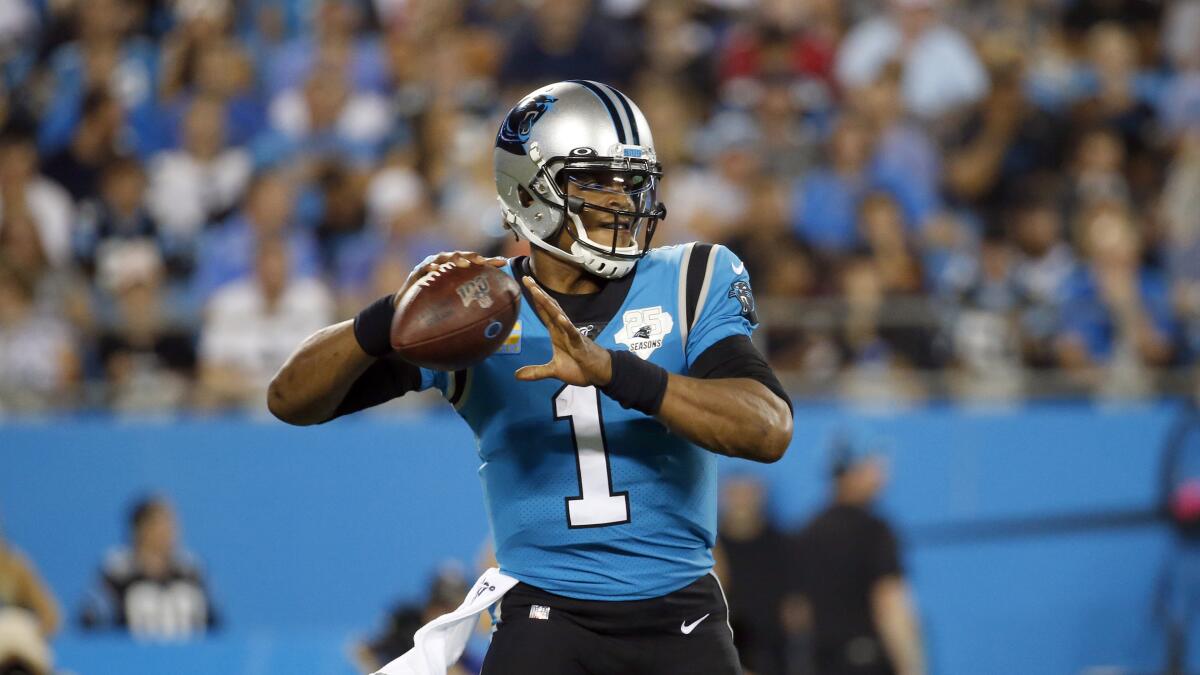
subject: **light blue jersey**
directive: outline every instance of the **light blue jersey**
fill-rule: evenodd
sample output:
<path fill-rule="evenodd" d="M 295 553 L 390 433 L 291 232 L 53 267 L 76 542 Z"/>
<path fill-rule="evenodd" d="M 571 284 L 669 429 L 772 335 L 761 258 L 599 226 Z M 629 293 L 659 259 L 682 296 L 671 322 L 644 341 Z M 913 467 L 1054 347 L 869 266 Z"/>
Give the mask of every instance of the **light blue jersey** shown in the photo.
<path fill-rule="evenodd" d="M 422 372 L 422 388 L 439 387 L 476 434 L 485 499 L 502 572 L 541 589 L 577 599 L 630 600 L 662 596 L 685 586 L 711 570 L 716 532 L 717 457 L 667 430 L 660 421 L 636 411 L 626 410 L 593 387 L 568 386 L 557 380 L 520 382 L 513 375 L 518 368 L 551 360 L 551 337 L 526 298 L 511 337 L 498 352 L 471 369 L 457 373 Z M 756 326 L 748 277 L 740 260 L 722 245 L 690 244 L 652 249 L 626 279 L 614 281 L 587 303 L 610 305 L 608 322 L 572 319 L 583 333 L 607 349 L 630 351 L 676 374 L 684 374 L 706 349 L 726 337 L 750 334 Z"/>

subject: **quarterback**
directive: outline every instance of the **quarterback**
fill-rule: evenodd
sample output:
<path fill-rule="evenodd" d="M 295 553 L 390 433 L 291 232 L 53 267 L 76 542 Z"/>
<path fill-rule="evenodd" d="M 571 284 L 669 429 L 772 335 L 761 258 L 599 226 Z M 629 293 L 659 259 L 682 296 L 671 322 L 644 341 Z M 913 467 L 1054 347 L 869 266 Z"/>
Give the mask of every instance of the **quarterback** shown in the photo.
<path fill-rule="evenodd" d="M 661 172 L 648 123 L 634 102 L 607 84 L 578 80 L 551 84 L 526 96 L 505 116 L 495 141 L 494 164 L 498 196 L 508 229 L 531 243 L 531 255 L 508 260 L 457 252 L 438 255 L 414 269 L 404 287 L 366 307 L 356 318 L 325 328 L 301 344 L 273 379 L 267 396 L 271 412 L 291 424 L 318 424 L 417 390 L 439 389 L 477 436 L 481 479 L 501 573 L 517 580 L 492 611 L 498 620 L 482 673 L 552 673 L 561 675 L 654 673 L 727 674 L 740 672 L 720 583 L 712 572 L 716 524 L 717 454 L 763 462 L 777 461 L 793 435 L 790 403 L 778 380 L 749 338 L 758 323 L 749 278 L 739 258 L 723 246 L 700 243 L 654 248 L 650 243 L 667 210 L 656 198 Z M 495 354 L 461 372 L 435 372 L 407 363 L 392 353 L 389 338 L 396 300 L 423 275 L 444 263 L 497 266 L 520 284 L 524 299 L 514 332 Z"/>

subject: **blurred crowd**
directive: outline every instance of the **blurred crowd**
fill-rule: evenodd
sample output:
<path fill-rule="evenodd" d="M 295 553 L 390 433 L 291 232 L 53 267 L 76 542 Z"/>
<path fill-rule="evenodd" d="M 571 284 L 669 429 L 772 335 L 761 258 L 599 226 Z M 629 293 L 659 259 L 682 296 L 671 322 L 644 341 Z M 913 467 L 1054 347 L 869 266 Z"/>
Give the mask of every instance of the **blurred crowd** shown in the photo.
<path fill-rule="evenodd" d="M 670 214 L 656 243 L 704 240 L 726 243 L 747 261 L 763 311 L 766 351 L 776 366 L 852 396 L 927 394 L 917 373 L 942 372 L 958 392 L 1039 393 L 1030 374 L 1056 372 L 1084 390 L 1144 395 L 1195 371 L 1200 341 L 1200 0 L 246 0 L 10 0 L 0 4 L 0 411 L 92 406 L 135 412 L 263 406 L 265 383 L 301 338 L 400 285 L 412 265 L 433 251 L 461 249 L 509 255 L 522 250 L 502 229 L 490 170 L 493 139 L 500 118 L 524 93 L 552 81 L 582 77 L 613 83 L 637 101 L 651 122 L 666 173 L 661 194 Z"/>

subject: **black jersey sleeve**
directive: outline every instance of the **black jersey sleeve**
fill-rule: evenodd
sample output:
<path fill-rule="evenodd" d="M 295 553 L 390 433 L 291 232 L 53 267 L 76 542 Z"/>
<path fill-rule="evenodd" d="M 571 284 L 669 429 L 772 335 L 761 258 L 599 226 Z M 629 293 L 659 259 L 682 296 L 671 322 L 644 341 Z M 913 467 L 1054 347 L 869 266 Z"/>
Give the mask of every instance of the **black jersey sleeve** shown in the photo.
<path fill-rule="evenodd" d="M 748 336 L 739 334 L 724 338 L 708 347 L 693 363 L 687 374 L 692 377 L 707 379 L 734 378 L 749 378 L 761 383 L 778 396 L 793 410 L 792 403 L 779 380 L 769 365 Z"/>
<path fill-rule="evenodd" d="M 421 383 L 421 375 L 420 368 L 395 356 L 387 356 L 378 359 L 365 371 L 359 376 L 332 415 L 327 421 L 386 402 L 412 391 L 419 391 Z"/>

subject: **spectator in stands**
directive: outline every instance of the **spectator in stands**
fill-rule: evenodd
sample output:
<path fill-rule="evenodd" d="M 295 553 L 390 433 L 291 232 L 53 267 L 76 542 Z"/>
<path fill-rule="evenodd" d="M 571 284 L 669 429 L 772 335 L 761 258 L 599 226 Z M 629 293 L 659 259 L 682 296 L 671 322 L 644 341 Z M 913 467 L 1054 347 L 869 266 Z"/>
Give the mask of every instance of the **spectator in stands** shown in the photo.
<path fill-rule="evenodd" d="M 1077 262 L 1072 248 L 1064 238 L 1061 209 L 1051 198 L 1038 195 L 1034 186 L 1028 185 L 1026 191 L 1029 196 L 1008 210 L 1015 256 L 1012 280 L 1024 306 L 1020 320 L 1020 331 L 1025 362 L 1034 367 L 1045 368 L 1052 366 L 1056 360 L 1053 348 L 1053 341 L 1070 280 L 1076 272 Z"/>
<path fill-rule="evenodd" d="M 206 311 L 199 346 L 200 387 L 198 403 L 205 407 L 239 406 L 264 409 L 267 384 L 298 342 L 334 319 L 333 296 L 323 283 L 313 278 L 294 278 L 290 273 L 289 247 L 283 239 L 267 237 L 257 241 L 253 275 L 225 286 L 214 295 Z"/>
<path fill-rule="evenodd" d="M 1158 151 L 1159 125 L 1151 101 L 1160 85 L 1141 76 L 1137 42 L 1129 28 L 1114 23 L 1100 23 L 1088 30 L 1087 48 L 1088 66 L 1085 75 L 1091 84 L 1089 93 L 1072 108 L 1070 115 L 1073 124 L 1082 129 L 1104 127 L 1119 136 L 1125 155 L 1125 176 L 1130 184 L 1131 196 L 1141 202 L 1153 191 L 1161 188 L 1162 179 L 1160 167 L 1164 160 Z"/>
<path fill-rule="evenodd" d="M 827 113 L 822 101 L 814 101 L 810 95 L 800 95 L 788 80 L 763 82 L 761 95 L 754 109 L 755 122 L 760 130 L 763 138 L 770 140 L 759 144 L 759 151 L 763 156 L 763 168 L 773 176 L 792 179 L 808 170 L 817 163 L 821 147 L 821 136 L 820 123 Z"/>
<path fill-rule="evenodd" d="M 279 158 L 300 157 L 312 162 L 332 159 L 366 164 L 378 160 L 383 141 L 390 130 L 391 112 L 385 99 L 376 93 L 352 91 L 339 67 L 330 63 L 317 63 L 303 85 L 280 92 L 271 103 L 269 115 L 274 147 L 267 150 Z"/>
<path fill-rule="evenodd" d="M 1200 126 L 1200 42 L 1194 38 L 1200 31 L 1200 2 L 1176 2 L 1169 6 L 1168 13 L 1162 24 L 1162 35 L 1163 48 L 1176 73 L 1166 81 L 1161 104 L 1162 123 L 1168 132 L 1180 133 L 1191 127 Z"/>
<path fill-rule="evenodd" d="M 863 241 L 857 228 L 858 214 L 865 197 L 874 192 L 887 191 L 902 209 L 906 230 L 914 230 L 933 216 L 939 206 L 927 173 L 918 163 L 904 171 L 901 166 L 905 160 L 898 156 L 885 157 L 879 153 L 875 129 L 868 117 L 855 113 L 847 113 L 839 118 L 828 141 L 828 157 L 823 166 L 814 169 L 803 176 L 797 184 L 793 214 L 793 223 L 799 235 L 819 250 L 831 256 L 843 255 Z M 890 146 L 887 150 L 895 152 L 897 146 Z"/>
<path fill-rule="evenodd" d="M 37 43 L 38 13 L 35 3 L 28 0 L 20 0 L 6 4 L 0 14 L 0 56 L 0 91 L 10 84 L 19 85 L 23 83 L 35 62 L 33 50 Z M 0 124 L 4 121 L 0 115 Z"/>
<path fill-rule="evenodd" d="M 237 50 L 237 43 L 229 40 L 234 18 L 233 8 L 228 0 L 203 0 L 199 2 L 173 2 L 171 8 L 173 23 L 172 30 L 163 38 L 160 51 L 159 96 L 163 102 L 174 102 L 179 97 L 194 93 L 198 84 L 199 64 L 206 50 L 220 48 Z"/>
<path fill-rule="evenodd" d="M 721 233 L 728 233 L 747 216 L 747 183 L 759 178 L 760 156 L 755 152 L 762 139 L 749 116 L 736 112 L 727 112 L 711 120 L 706 130 L 707 147 L 695 147 L 696 152 L 710 160 L 695 166 L 681 166 L 673 180 L 664 184 L 664 202 L 675 205 L 673 226 L 659 235 L 666 244 L 694 240 L 710 240 Z"/>
<path fill-rule="evenodd" d="M 295 190 L 286 176 L 280 171 L 268 171 L 254 178 L 247 190 L 242 211 L 236 213 L 223 223 L 203 234 L 199 241 L 196 258 L 196 270 L 193 282 L 194 293 L 201 302 L 207 301 L 215 291 L 225 284 L 248 277 L 253 268 L 256 243 L 264 239 L 285 238 L 289 247 L 290 270 L 297 276 L 308 277 L 317 274 L 319 267 L 317 247 L 313 235 L 297 226 L 295 214 Z"/>
<path fill-rule="evenodd" d="M 900 544 L 888 523 L 873 512 L 873 504 L 886 483 L 886 470 L 881 459 L 866 447 L 857 447 L 848 438 L 837 438 L 832 449 L 833 496 L 830 504 L 807 524 L 795 539 L 793 578 L 799 583 L 795 590 L 802 596 L 812 616 L 815 671 L 824 675 L 920 675 L 925 673 L 924 651 L 901 560 Z"/>
<path fill-rule="evenodd" d="M 34 313 L 38 315 L 60 317 L 69 321 L 71 325 L 83 333 L 87 333 L 92 321 L 88 287 L 68 264 L 53 265 L 47 255 L 40 232 L 31 215 L 12 201 L 9 208 L 0 218 L 0 264 L 5 267 L 33 292 Z"/>
<path fill-rule="evenodd" d="M 97 340 L 97 355 L 107 384 L 106 403 L 112 410 L 127 412 L 166 411 L 180 409 L 188 400 L 196 357 L 193 337 L 181 320 L 187 317 L 172 316 L 181 310 L 169 301 L 164 287 L 165 271 L 158 248 L 148 241 L 129 241 L 114 245 L 107 253 L 97 274 L 99 286 L 115 301 L 115 319 L 100 331 Z"/>
<path fill-rule="evenodd" d="M 902 204 L 904 218 L 910 231 L 919 231 L 941 207 L 939 191 L 942 175 L 941 159 L 930 135 L 906 113 L 903 104 L 900 69 L 893 64 L 885 68 L 874 82 L 860 90 L 854 107 L 862 113 L 873 130 L 876 141 L 873 169 L 877 181 L 882 185 L 890 187 L 897 197 L 906 198 Z"/>
<path fill-rule="evenodd" d="M 1076 216 L 1085 211 L 1093 202 L 1117 200 L 1126 204 L 1131 203 L 1131 189 L 1124 173 L 1126 158 L 1126 149 L 1121 135 L 1105 127 L 1091 127 L 1080 132 L 1069 168 L 1069 181 L 1067 199 L 1071 214 Z"/>
<path fill-rule="evenodd" d="M 1086 255 L 1086 266 L 1079 269 L 1069 283 L 1062 315 L 1062 325 L 1055 344 L 1060 363 L 1094 383 L 1104 385 L 1108 391 L 1121 394 L 1146 393 L 1145 368 L 1165 366 L 1171 362 L 1175 348 L 1176 324 L 1170 313 L 1167 281 L 1160 272 L 1141 265 L 1142 245 L 1132 214 L 1119 203 L 1096 203 L 1082 214 L 1079 227 L 1079 247 Z M 1100 379 L 1105 373 L 1096 372 L 1099 366 L 1108 366 L 1107 382 Z"/>
<path fill-rule="evenodd" d="M 893 295 L 915 294 L 921 290 L 923 281 L 921 267 L 906 235 L 908 230 L 900 206 L 889 192 L 875 192 L 865 197 L 859 210 L 859 237 L 869 251 L 879 272 L 884 292 Z"/>
<path fill-rule="evenodd" d="M 322 0 L 312 3 L 310 29 L 272 52 L 267 67 L 267 88 L 271 94 L 302 85 L 321 63 L 336 64 L 339 78 L 355 92 L 383 92 L 387 78 L 384 55 L 378 39 L 358 33 L 364 21 L 364 4 L 345 0 Z"/>
<path fill-rule="evenodd" d="M 742 666 L 756 675 L 783 675 L 786 671 L 784 637 L 780 627 L 782 590 L 788 586 L 789 565 L 781 564 L 781 552 L 786 550 L 786 539 L 769 517 L 766 510 L 768 494 L 761 480 L 749 475 L 733 475 L 723 481 L 719 503 L 721 508 L 718 547 L 724 561 L 723 581 L 730 607 L 730 621 Z"/>
<path fill-rule="evenodd" d="M 1130 27 L 1144 40 L 1151 41 L 1155 36 L 1156 29 L 1161 19 L 1164 4 L 1153 0 L 1077 0 L 1066 7 L 1062 13 L 1061 21 L 1071 39 L 1078 42 L 1084 40 L 1088 31 L 1098 24 L 1109 22 Z"/>
<path fill-rule="evenodd" d="M 443 184 L 440 212 L 445 223 L 445 229 L 462 250 L 491 251 L 501 240 L 510 238 L 508 232 L 503 228 L 502 217 L 490 205 L 495 199 L 495 181 L 493 167 L 492 147 L 485 143 L 478 143 L 452 167 Z"/>
<path fill-rule="evenodd" d="M 725 242 L 744 262 L 753 279 L 758 297 L 777 299 L 781 301 L 799 301 L 816 298 L 832 292 L 826 285 L 829 274 L 811 247 L 797 238 L 791 230 L 789 192 L 786 183 L 765 178 L 752 191 L 748 212 L 735 234 Z M 808 362 L 808 356 L 817 352 L 811 348 L 818 343 L 809 327 L 774 320 L 762 326 L 766 336 L 767 351 L 776 368 L 806 369 L 806 374 L 818 379 L 828 376 L 827 369 Z"/>
<path fill-rule="evenodd" d="M 347 241 L 337 252 L 335 277 L 344 302 L 361 301 L 372 279 L 384 268 L 394 266 L 409 270 L 427 256 L 443 250 L 455 250 L 457 243 L 446 228 L 434 225 L 437 215 L 433 209 L 424 183 L 417 174 L 398 164 L 385 169 L 374 176 L 367 188 L 367 214 L 371 225 Z"/>
<path fill-rule="evenodd" d="M 331 271 L 338 252 L 343 246 L 365 230 L 368 224 L 368 207 L 365 203 L 370 176 L 340 163 L 326 163 L 316 178 L 316 187 L 319 193 L 321 209 L 315 228 L 315 235 L 319 248 L 324 269 Z"/>
<path fill-rule="evenodd" d="M 163 78 L 161 86 L 161 107 L 162 143 L 170 148 L 177 148 L 186 141 L 185 117 L 193 102 L 202 97 L 219 103 L 230 144 L 237 146 L 250 144 L 266 127 L 266 103 L 256 78 L 256 69 L 243 43 L 229 33 L 222 20 L 203 18 L 203 14 L 196 19 L 181 23 L 163 42 Z M 205 1 L 175 7 L 195 6 L 204 7 Z"/>
<path fill-rule="evenodd" d="M 224 220 L 236 207 L 251 177 L 252 163 L 249 153 L 243 148 L 228 146 L 224 109 L 219 100 L 209 97 L 193 98 L 184 118 L 182 148 L 159 153 L 149 164 L 150 182 L 147 205 L 166 233 L 180 242 L 194 242 L 206 226 Z"/>
<path fill-rule="evenodd" d="M 155 88 L 155 46 L 145 39 L 131 34 L 138 14 L 128 0 L 91 0 L 72 4 L 70 18 L 77 38 L 56 48 L 48 65 L 51 93 L 39 132 L 38 145 L 47 154 L 55 153 L 69 143 L 80 120 L 80 115 L 86 92 L 103 88 L 117 99 L 126 114 L 123 132 L 131 144 L 128 149 L 140 154 L 152 150 L 158 142 L 154 100 Z"/>
<path fill-rule="evenodd" d="M 984 96 L 988 88 L 987 75 L 970 42 L 954 28 L 940 19 L 940 0 L 889 0 L 889 12 L 863 21 L 852 28 L 839 47 L 835 70 L 839 83 L 850 90 L 868 86 L 877 79 L 889 62 L 896 61 L 901 64 L 903 95 L 908 110 L 921 118 L 932 120 L 970 105 Z"/>
<path fill-rule="evenodd" d="M 34 282 L 16 273 L 10 266 L 0 260 L 0 409 L 43 410 L 52 407 L 67 407 L 72 400 L 79 371 L 80 360 L 73 334 L 68 324 L 57 315 L 42 314 L 36 311 Z"/>
<path fill-rule="evenodd" d="M 625 84 L 640 51 L 596 15 L 593 4 L 587 0 L 537 0 L 531 12 L 521 19 L 515 31 L 523 39 L 512 41 L 499 78 L 512 87 L 526 91 L 547 82 L 576 78 L 590 79 L 617 85 Z"/>
<path fill-rule="evenodd" d="M 990 233 L 982 241 L 978 255 L 970 269 L 962 272 L 952 305 L 949 329 L 955 367 L 955 389 L 961 396 L 976 398 L 1010 398 L 1020 393 L 1022 363 L 1020 320 L 1027 302 L 1016 277 L 1016 253 L 1002 233 Z"/>
<path fill-rule="evenodd" d="M 856 215 L 860 200 L 867 188 L 869 163 L 873 154 L 874 138 L 865 118 L 848 114 L 839 118 L 828 141 L 828 158 L 824 166 L 816 168 L 801 178 L 797 185 L 793 215 L 793 223 L 801 237 L 822 252 L 837 255 L 847 253 L 857 243 Z"/>
<path fill-rule="evenodd" d="M 718 65 L 718 76 L 726 88 L 739 81 L 779 79 L 800 81 L 807 95 L 822 99 L 832 98 L 836 85 L 833 68 L 838 45 L 845 31 L 849 12 L 843 3 L 830 0 L 811 0 L 807 2 L 782 2 L 762 3 L 726 33 Z"/>
<path fill-rule="evenodd" d="M 643 68 L 659 78 L 684 82 L 690 85 L 704 87 L 711 86 L 714 47 L 716 32 L 712 27 L 698 20 L 699 7 L 683 3 L 646 3 L 640 20 L 646 38 L 641 48 L 644 52 Z"/>
<path fill-rule="evenodd" d="M 924 328 L 909 321 L 884 323 L 883 318 L 887 298 L 882 275 L 874 258 L 865 252 L 859 251 L 843 259 L 839 272 L 844 316 L 837 339 L 843 371 L 840 378 L 839 387 L 844 395 L 857 400 L 911 400 L 923 396 L 924 392 L 913 376 L 913 368 L 931 365 L 931 336 Z M 893 318 L 899 314 L 892 308 Z"/>
<path fill-rule="evenodd" d="M 655 132 L 654 140 L 658 156 L 663 165 L 676 167 L 678 172 L 674 174 L 676 180 L 686 172 L 695 168 L 694 145 L 694 129 L 699 123 L 704 113 L 703 99 L 697 90 L 690 90 L 673 81 L 648 76 L 639 79 L 638 90 L 629 94 L 635 99 Z M 667 189 L 670 184 L 665 184 L 662 189 Z"/>
<path fill-rule="evenodd" d="M 109 551 L 100 567 L 98 583 L 87 598 L 79 618 L 81 626 L 88 630 L 119 630 L 139 639 L 178 640 L 198 637 L 218 626 L 218 617 L 202 572 L 195 558 L 179 546 L 180 533 L 174 509 L 164 496 L 150 496 L 135 502 L 129 514 L 129 545 Z"/>
<path fill-rule="evenodd" d="M 177 278 L 186 278 L 192 268 L 191 247 L 164 231 L 145 205 L 146 175 L 140 163 L 132 157 L 122 157 L 111 161 L 103 170 L 99 201 L 86 211 L 75 233 L 76 258 L 85 271 L 91 274 L 106 263 L 104 259 L 112 247 L 129 242 L 142 242 L 157 250 L 166 262 L 169 271 Z"/>
<path fill-rule="evenodd" d="M 996 215 L 1011 202 L 1027 197 L 1025 188 L 1032 179 L 1055 190 L 1067 151 L 1068 131 L 1064 119 L 1051 112 L 1035 107 L 1027 96 L 1027 56 L 1007 45 L 991 49 L 985 53 L 992 86 L 986 97 L 964 112 L 960 121 L 942 132 L 944 140 L 944 190 L 950 202 L 973 207 L 984 220 Z"/>
<path fill-rule="evenodd" d="M 64 263 L 70 258 L 71 234 L 74 221 L 74 206 L 69 195 L 62 187 L 38 173 L 38 153 L 31 130 L 21 128 L 21 124 L 15 123 L 0 132 L 0 219 L 7 212 L 19 212 L 27 214 L 36 228 L 40 244 L 49 264 L 55 267 Z"/>
<path fill-rule="evenodd" d="M 1171 166 L 1163 197 L 1163 210 L 1167 228 L 1167 262 L 1172 284 L 1172 298 L 1176 313 L 1183 323 L 1185 342 L 1192 358 L 1200 355 L 1200 124 L 1196 129 L 1186 135 L 1182 140 L 1175 160 Z"/>
<path fill-rule="evenodd" d="M 94 89 L 86 94 L 82 103 L 81 118 L 69 143 L 56 153 L 46 158 L 42 163 L 42 171 L 46 176 L 65 188 L 77 204 L 98 198 L 102 169 L 119 156 L 121 149 L 119 135 L 124 123 L 124 114 L 119 101 L 104 89 Z"/>

